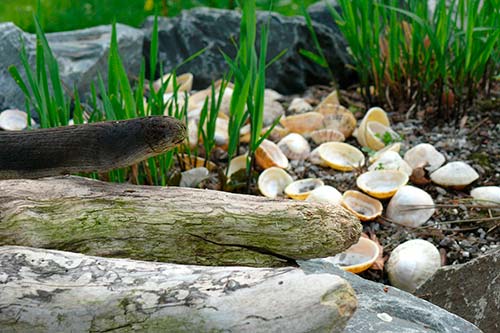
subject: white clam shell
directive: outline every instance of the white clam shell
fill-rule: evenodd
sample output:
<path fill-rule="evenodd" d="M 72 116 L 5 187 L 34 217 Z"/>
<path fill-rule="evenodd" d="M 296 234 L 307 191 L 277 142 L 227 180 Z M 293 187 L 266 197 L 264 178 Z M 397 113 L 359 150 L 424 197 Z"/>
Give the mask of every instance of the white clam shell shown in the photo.
<path fill-rule="evenodd" d="M 311 132 L 311 138 L 317 145 L 328 142 L 341 142 L 345 141 L 345 136 L 339 131 L 335 129 L 325 128 L 326 129 L 321 129 Z"/>
<path fill-rule="evenodd" d="M 247 155 L 245 154 L 236 157 L 232 159 L 230 164 L 229 166 L 229 170 L 227 170 L 227 181 L 230 181 L 231 175 L 240 170 L 245 169 L 246 169 Z"/>
<path fill-rule="evenodd" d="M 283 153 L 279 147 L 273 142 L 269 140 L 264 139 L 257 149 L 255 153 L 256 162 L 261 168 L 266 169 L 275 166 L 285 169 L 288 167 L 289 163 L 288 159 Z"/>
<path fill-rule="evenodd" d="M 274 198 L 278 196 L 283 194 L 284 189 L 293 182 L 292 177 L 284 170 L 280 168 L 276 167 L 270 167 L 262 172 L 259 176 L 258 181 L 258 187 L 261 193 L 265 196 L 270 198 Z"/>
<path fill-rule="evenodd" d="M 380 170 L 397 170 L 402 172 L 410 176 L 412 173 L 412 168 L 408 164 L 397 152 L 393 151 L 387 151 L 379 157 L 375 162 L 372 163 L 368 169 L 369 171 Z"/>
<path fill-rule="evenodd" d="M 321 144 L 318 148 L 318 153 L 321 159 L 324 160 L 327 165 L 334 169 L 342 171 L 351 171 L 356 168 L 364 165 L 364 155 L 360 150 L 353 146 L 349 144 L 341 142 L 330 142 Z"/>
<path fill-rule="evenodd" d="M 293 199 L 300 200 L 306 200 L 307 198 L 313 190 L 324 185 L 323 181 L 321 179 L 313 178 L 308 178 L 299 180 L 293 182 L 286 187 L 284 191 L 287 196 Z"/>
<path fill-rule="evenodd" d="M 378 199 L 385 199 L 393 196 L 399 188 L 407 183 L 409 179 L 408 175 L 398 170 L 376 170 L 372 171 L 369 171 L 359 176 L 356 181 L 357 186 L 364 192 Z"/>
<path fill-rule="evenodd" d="M 0 113 L 0 128 L 7 131 L 18 131 L 27 128 L 27 114 L 20 110 L 13 109 L 11 110 L 6 110 Z M 36 124 L 32 119 L 32 125 Z"/>
<path fill-rule="evenodd" d="M 342 200 L 342 194 L 335 188 L 331 186 L 325 185 L 313 189 L 307 198 L 306 201 L 321 203 L 339 205 Z"/>
<path fill-rule="evenodd" d="M 290 133 L 279 141 L 278 146 L 282 151 L 287 158 L 291 160 L 304 160 L 309 156 L 310 152 L 310 146 L 306 139 L 302 135 L 295 133 Z"/>
<path fill-rule="evenodd" d="M 328 165 L 321 157 L 319 153 L 319 147 L 317 147 L 310 153 L 309 158 L 310 162 L 313 164 L 318 165 L 324 167 L 328 167 Z"/>
<path fill-rule="evenodd" d="M 383 139 L 386 134 L 389 134 L 393 142 L 394 141 L 400 141 L 401 137 L 393 130 L 390 127 L 378 122 L 374 121 L 370 121 L 366 123 L 365 140 L 368 147 L 374 150 L 382 150 L 385 146 Z"/>
<path fill-rule="evenodd" d="M 442 186 L 449 187 L 464 187 L 470 184 L 479 178 L 478 173 L 470 166 L 464 162 L 458 161 L 456 162 L 451 162 L 433 172 L 430 177 L 433 182 Z"/>
<path fill-rule="evenodd" d="M 369 163 L 373 163 L 377 160 L 385 153 L 389 151 L 393 151 L 394 152 L 399 153 L 401 148 L 401 144 L 400 142 L 396 142 L 387 146 L 380 150 L 376 151 L 373 155 L 369 157 Z"/>
<path fill-rule="evenodd" d="M 474 199 L 478 201 L 478 203 L 485 206 L 489 206 L 500 205 L 500 186 L 481 186 L 483 187 L 478 187 L 471 190 L 470 194 Z"/>
<path fill-rule="evenodd" d="M 427 241 L 419 239 L 414 239 L 401 244 L 393 250 L 389 259 L 386 267 L 389 279 L 392 285 L 408 292 L 413 292 L 437 271 L 441 264 L 441 259 L 439 251 L 434 245 Z"/>
<path fill-rule="evenodd" d="M 437 169 L 444 164 L 445 160 L 445 156 L 437 151 L 435 147 L 430 144 L 426 143 L 422 143 L 412 148 L 405 153 L 404 159 L 413 169 L 426 166 L 424 168 L 430 172 L 432 172 Z"/>
<path fill-rule="evenodd" d="M 312 111 L 313 107 L 307 102 L 302 98 L 294 98 L 290 104 L 288 108 L 288 111 L 292 113 L 303 113 L 307 112 Z"/>
<path fill-rule="evenodd" d="M 431 218 L 435 211 L 433 198 L 428 193 L 416 187 L 407 185 L 400 188 L 390 201 L 387 207 L 386 214 L 387 218 L 396 223 L 402 225 L 409 227 L 418 227 L 422 225 Z M 427 206 L 430 208 L 425 208 Z"/>
<path fill-rule="evenodd" d="M 378 107 L 373 107 L 368 110 L 360 123 L 358 128 L 356 137 L 359 144 L 364 147 L 368 146 L 366 139 L 366 131 L 367 123 L 371 121 L 375 121 L 389 127 L 390 125 L 390 121 L 386 113 L 382 108 Z"/>
<path fill-rule="evenodd" d="M 344 192 L 341 204 L 350 211 L 354 214 L 362 221 L 367 221 L 372 220 L 376 218 L 382 214 L 383 207 L 380 201 L 365 194 L 361 192 L 353 190 L 349 190 Z"/>

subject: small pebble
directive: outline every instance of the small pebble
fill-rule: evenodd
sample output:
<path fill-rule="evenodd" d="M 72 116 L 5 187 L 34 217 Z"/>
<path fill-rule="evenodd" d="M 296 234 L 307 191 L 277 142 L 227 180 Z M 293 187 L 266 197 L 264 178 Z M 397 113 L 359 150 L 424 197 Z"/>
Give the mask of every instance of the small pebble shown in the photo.
<path fill-rule="evenodd" d="M 380 319 L 386 322 L 392 322 L 393 319 L 389 314 L 385 313 L 379 313 L 378 312 L 377 317 Z"/>

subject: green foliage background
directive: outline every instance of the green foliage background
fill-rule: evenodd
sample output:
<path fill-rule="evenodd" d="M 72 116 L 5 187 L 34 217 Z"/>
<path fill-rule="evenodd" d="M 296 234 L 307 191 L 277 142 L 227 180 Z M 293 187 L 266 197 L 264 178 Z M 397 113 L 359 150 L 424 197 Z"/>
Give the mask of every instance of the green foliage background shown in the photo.
<path fill-rule="evenodd" d="M 184 9 L 202 6 L 219 8 L 234 9 L 237 5 L 237 0 L 41 0 L 41 23 L 45 32 L 64 31 L 84 28 L 104 24 L 109 24 L 115 21 L 137 27 L 141 25 L 144 20 L 148 15 L 152 15 L 154 6 L 158 6 L 161 16 L 176 16 Z M 33 14 L 37 7 L 37 0 L 0 0 L 0 22 L 11 21 L 26 31 L 34 32 Z M 268 10 L 272 4 L 273 10 L 286 15 L 301 15 L 300 8 L 301 3 L 307 6 L 319 0 L 256 0 L 257 9 Z"/>

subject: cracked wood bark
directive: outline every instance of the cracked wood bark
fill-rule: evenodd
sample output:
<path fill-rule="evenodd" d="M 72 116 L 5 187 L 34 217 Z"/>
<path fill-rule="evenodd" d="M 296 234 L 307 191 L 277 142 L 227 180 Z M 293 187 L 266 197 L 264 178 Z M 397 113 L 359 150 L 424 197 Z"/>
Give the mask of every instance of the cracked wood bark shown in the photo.
<path fill-rule="evenodd" d="M 306 274 L 298 268 L 264 268 L 192 266 L 95 257 L 66 252 L 23 247 L 3 246 L 0 250 L 0 323 L 1 332 L 102 332 L 106 331 L 127 332 L 298 332 L 342 332 L 348 320 L 355 311 L 357 304 L 355 293 L 348 283 L 337 275 L 321 274 Z"/>
<path fill-rule="evenodd" d="M 361 231 L 361 226 L 357 218 L 340 206 L 324 205 L 288 200 L 272 200 L 261 197 L 235 194 L 216 191 L 179 188 L 173 187 L 166 188 L 107 183 L 78 177 L 59 177 L 34 180 L 21 179 L 0 181 L 0 245 L 18 245 L 79 252 L 92 255 L 117 257 L 188 264 L 215 265 L 276 266 L 288 265 L 296 259 L 305 259 L 330 256 L 342 251 L 357 241 Z"/>

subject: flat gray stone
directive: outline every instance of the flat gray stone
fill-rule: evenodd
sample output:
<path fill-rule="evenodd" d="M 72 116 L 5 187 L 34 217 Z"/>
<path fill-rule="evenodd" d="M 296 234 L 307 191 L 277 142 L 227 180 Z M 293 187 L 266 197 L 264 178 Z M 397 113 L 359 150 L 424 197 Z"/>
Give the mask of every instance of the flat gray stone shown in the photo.
<path fill-rule="evenodd" d="M 485 332 L 495 333 L 500 332 L 500 247 L 485 255 L 460 265 L 446 266 L 442 267 L 416 291 L 416 295 L 429 301 L 472 322 Z"/>
<path fill-rule="evenodd" d="M 190 72 L 194 74 L 194 89 L 203 89 L 209 85 L 211 81 L 221 78 L 228 68 L 221 51 L 232 57 L 237 53 L 233 43 L 239 39 L 240 12 L 235 11 L 206 8 L 196 8 L 191 10 L 183 11 L 179 16 L 172 18 L 159 17 L 159 58 L 163 63 L 164 72 L 169 71 L 193 54 L 202 49 L 207 48 L 204 54 L 179 68 L 178 73 Z M 270 28 L 268 48 L 268 61 L 284 50 L 288 50 L 285 55 L 267 69 L 266 73 L 267 87 L 284 94 L 298 93 L 305 90 L 307 86 L 314 84 L 328 83 L 330 79 L 326 70 L 310 60 L 299 54 L 300 48 L 315 52 L 310 33 L 303 17 L 287 17 L 274 13 L 258 12 L 258 31 L 260 31 L 260 25 L 270 20 Z M 346 66 L 350 59 L 347 53 L 345 41 L 341 35 L 326 26 L 313 23 L 321 45 L 337 80 L 343 84 L 350 84 L 357 78 Z M 153 24 L 153 17 L 149 17 L 144 24 L 145 38 L 145 50 L 149 48 L 151 32 Z"/>
<path fill-rule="evenodd" d="M 465 320 L 433 304 L 393 287 L 366 280 L 354 274 L 345 272 L 332 264 L 319 259 L 304 261 L 298 263 L 306 273 L 330 273 L 341 277 L 348 281 L 355 291 L 358 299 L 358 308 L 353 316 L 349 321 L 345 330 L 346 333 L 372 332 L 401 333 L 434 332 L 445 333 L 468 333 L 481 332 L 477 327 Z"/>

